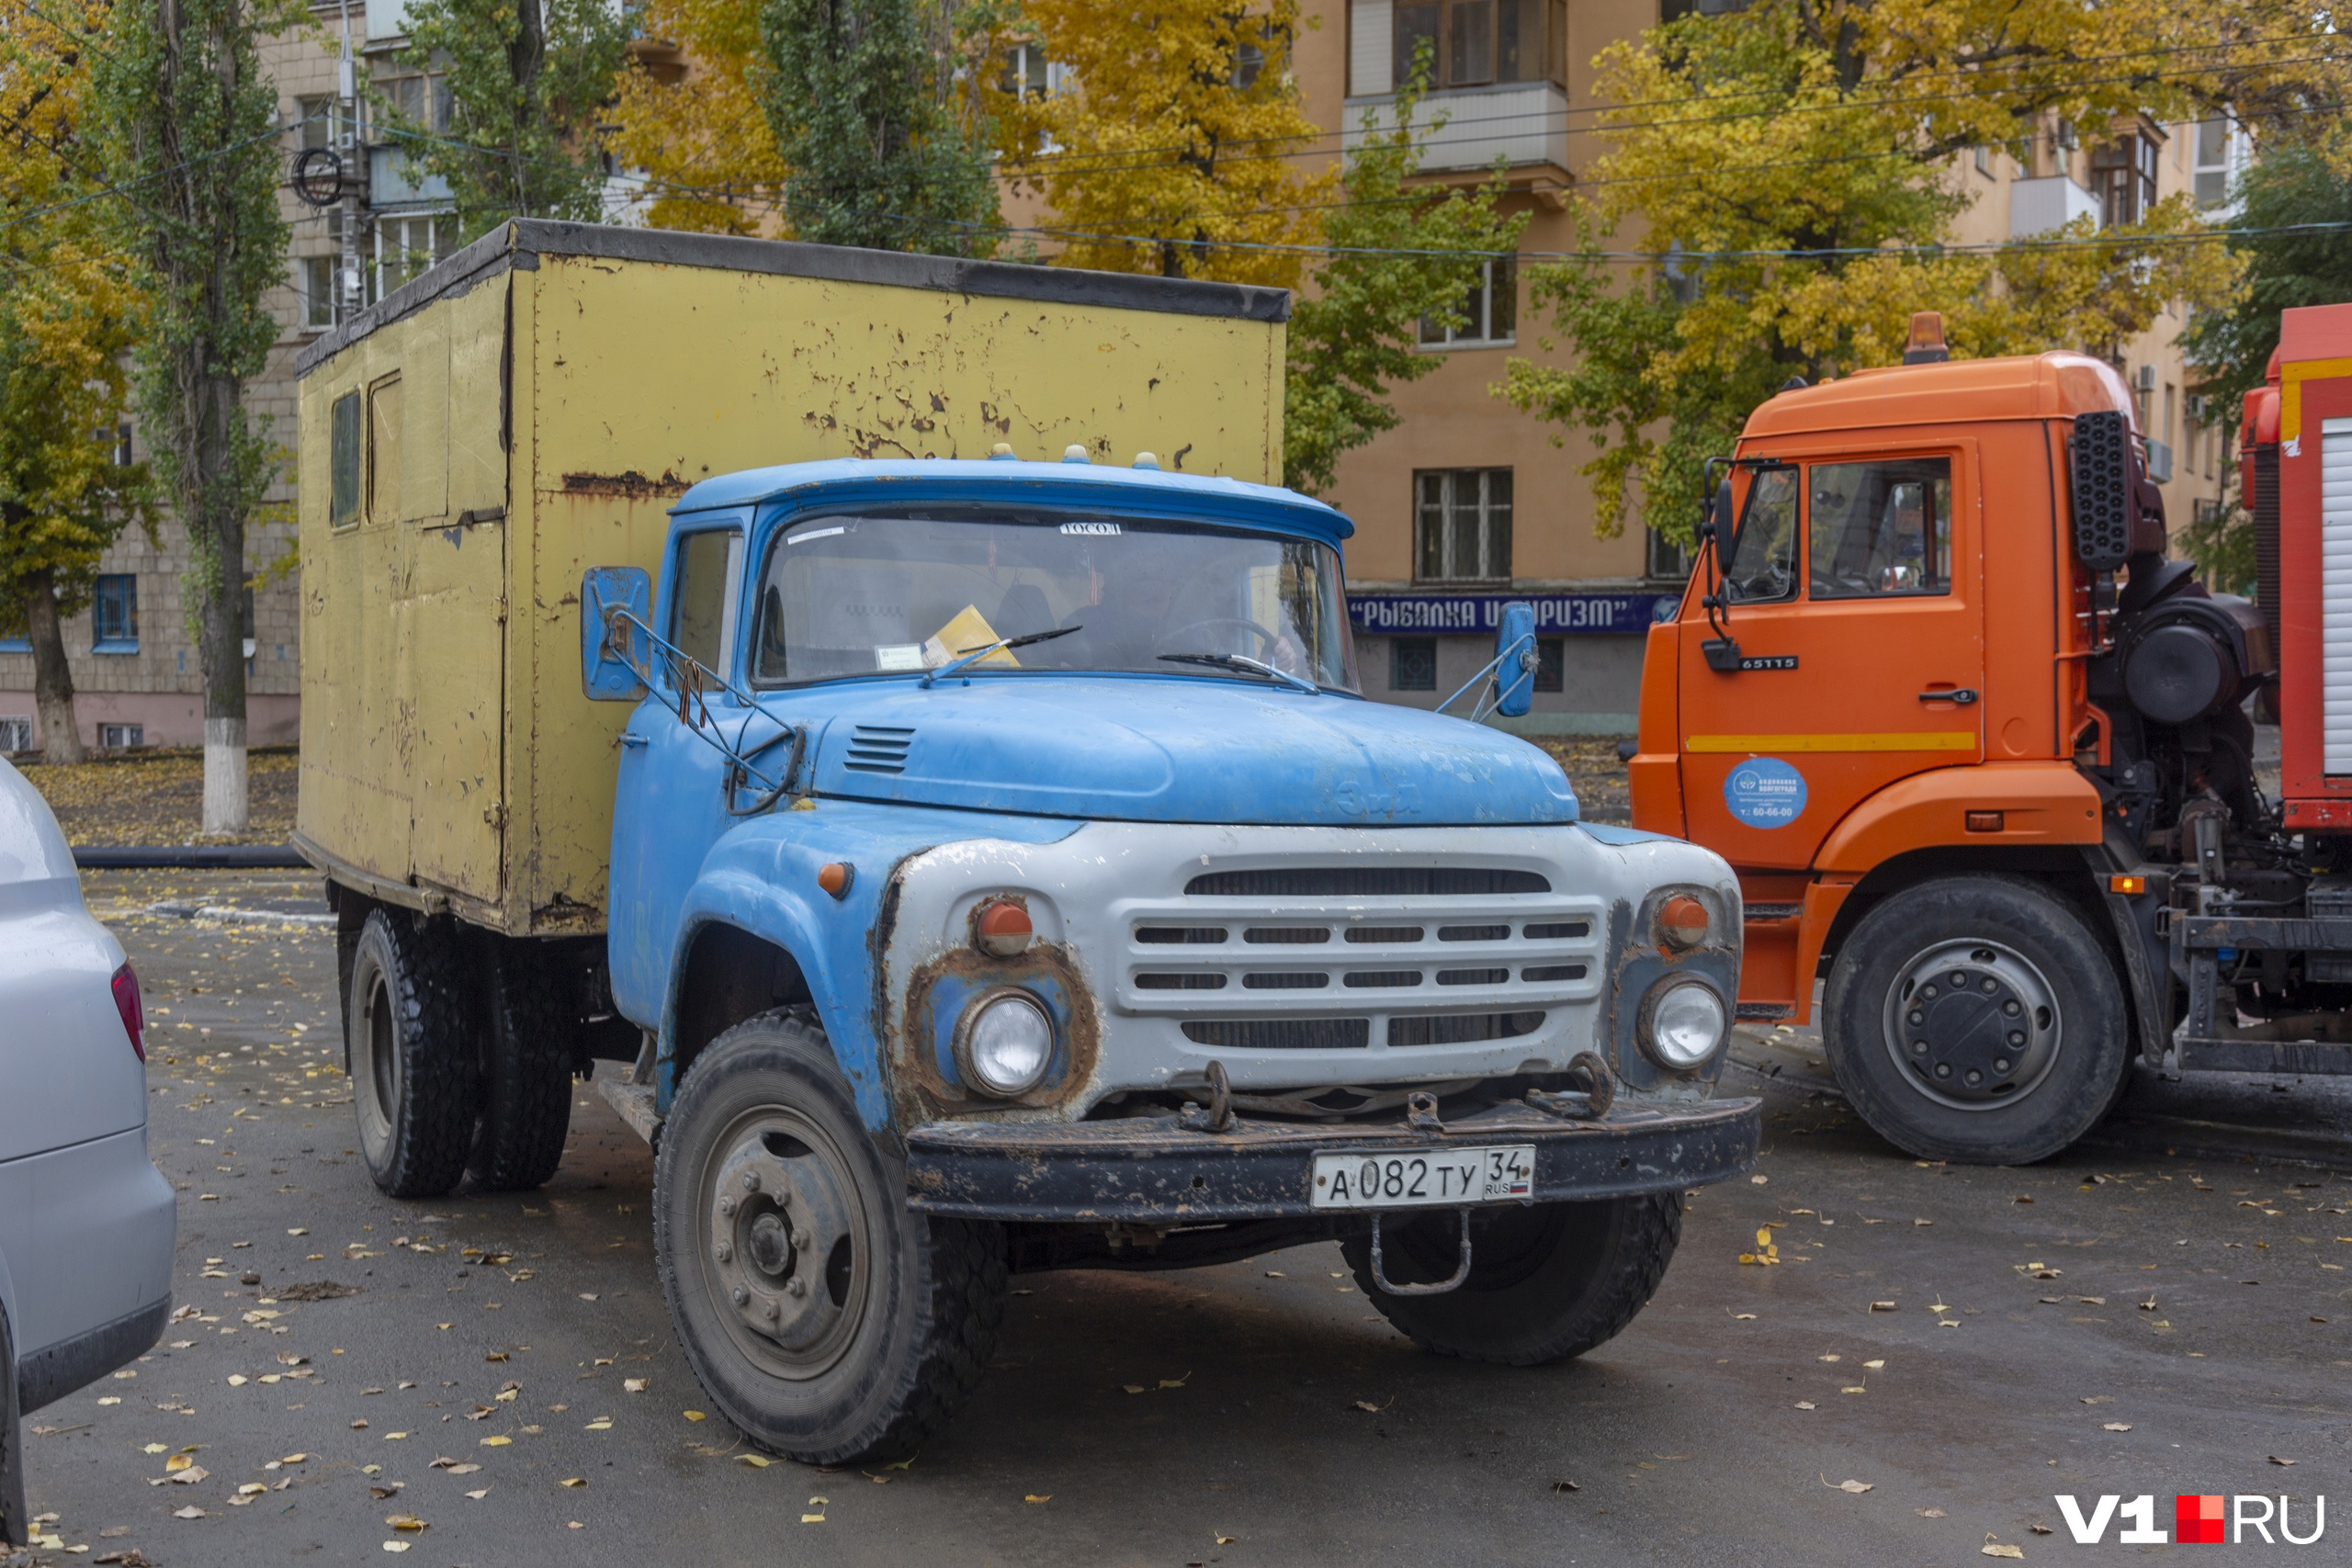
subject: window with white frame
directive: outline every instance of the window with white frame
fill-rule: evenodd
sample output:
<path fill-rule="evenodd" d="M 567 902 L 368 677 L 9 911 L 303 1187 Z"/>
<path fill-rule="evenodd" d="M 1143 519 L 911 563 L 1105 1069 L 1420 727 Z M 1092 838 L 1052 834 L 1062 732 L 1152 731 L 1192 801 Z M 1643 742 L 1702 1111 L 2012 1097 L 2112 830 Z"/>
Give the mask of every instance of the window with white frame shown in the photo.
<path fill-rule="evenodd" d="M 1415 474 L 1416 520 L 1415 577 L 1419 581 L 1497 581 L 1511 577 L 1511 517 L 1513 502 L 1513 470 L 1508 468 L 1420 470 Z"/>
<path fill-rule="evenodd" d="M 302 324 L 308 330 L 328 330 L 334 325 L 334 283 L 336 258 L 330 256 L 310 256 L 297 259 L 298 288 L 301 298 Z"/>
<path fill-rule="evenodd" d="M 1012 43 L 1007 50 L 998 85 L 1008 95 L 1039 99 L 1060 92 L 1067 68 L 1048 60 L 1041 45 L 1032 42 Z"/>
<path fill-rule="evenodd" d="M 2215 118 L 2197 122 L 2194 132 L 2193 193 L 2199 209 L 2221 208 L 2228 203 L 2233 166 L 2234 129 L 2228 119 Z"/>
<path fill-rule="evenodd" d="M 1369 5 L 1358 0 L 1352 25 L 1377 27 L 1385 11 L 1390 29 L 1390 86 L 1409 80 L 1419 51 L 1429 50 L 1434 74 L 1430 85 L 1439 88 L 1475 87 L 1496 84 L 1549 82 L 1566 85 L 1566 0 L 1393 0 L 1392 4 Z M 1356 88 L 1387 88 L 1367 81 Z"/>
<path fill-rule="evenodd" d="M 379 300 L 422 273 L 453 251 L 458 223 L 454 214 L 445 213 L 381 217 L 376 221 L 370 269 L 372 276 L 371 300 Z"/>
<path fill-rule="evenodd" d="M 1419 321 L 1419 343 L 1427 347 L 1467 347 L 1510 344 L 1515 341 L 1516 284 L 1515 257 L 1494 257 L 1481 263 L 1460 309 L 1463 321 L 1459 325 L 1449 324 L 1432 316 L 1424 316 Z"/>

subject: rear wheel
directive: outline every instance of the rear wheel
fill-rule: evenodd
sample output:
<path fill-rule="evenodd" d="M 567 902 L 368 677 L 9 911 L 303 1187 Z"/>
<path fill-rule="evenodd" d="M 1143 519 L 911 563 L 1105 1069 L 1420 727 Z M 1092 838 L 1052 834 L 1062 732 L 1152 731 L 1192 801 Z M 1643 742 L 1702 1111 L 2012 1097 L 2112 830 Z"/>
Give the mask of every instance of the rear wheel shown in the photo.
<path fill-rule="evenodd" d="M 354 1098 L 361 1152 L 374 1181 L 386 1195 L 398 1198 L 435 1197 L 450 1191 L 464 1176 L 477 1115 L 474 1043 L 467 1022 L 455 934 L 441 924 L 422 925 L 405 912 L 377 908 L 368 915 L 355 949 L 346 1017 L 350 1036 Z"/>
<path fill-rule="evenodd" d="M 571 1041 L 577 1026 L 576 1010 L 555 966 L 526 944 L 499 941 L 493 947 L 488 979 L 486 1017 L 481 1034 L 481 1114 L 467 1169 L 477 1185 L 495 1191 L 537 1189 L 554 1174 L 562 1156 L 571 1102 Z"/>
<path fill-rule="evenodd" d="M 1839 951 L 1824 996 L 1825 1048 L 1838 1083 L 1872 1130 L 1917 1157 L 1990 1164 L 2028 1164 L 2055 1156 L 2090 1129 L 2113 1104 L 2126 1070 L 2131 1034 L 2121 985 L 2108 950 L 2074 908 L 2039 884 L 2014 878 L 1970 875 L 1923 884 L 1888 897 L 1860 922 Z"/>
<path fill-rule="evenodd" d="M 1006 1274 L 1004 1237 L 996 1224 L 929 1219 L 908 1210 L 904 1167 L 880 1151 L 865 1128 L 822 1032 L 797 1017 L 776 1011 L 724 1033 L 698 1055 L 670 1111 L 657 1158 L 654 1212 L 657 1263 L 679 1341 L 710 1400 L 757 1445 L 810 1463 L 908 1455 L 958 1409 L 984 1370 L 1002 1315 Z"/>
<path fill-rule="evenodd" d="M 1621 1199 L 1473 1211 L 1471 1268 L 1461 1287 L 1445 1294 L 1393 1295 L 1381 1288 L 1372 1270 L 1369 1235 L 1347 1237 L 1341 1247 L 1363 1292 L 1393 1325 L 1430 1351 L 1472 1360 L 1520 1366 L 1538 1365 L 1577 1356 L 1615 1337 L 1647 1304 L 1677 1247 L 1682 1213 L 1680 1194 L 1672 1192 Z M 1457 1211 L 1444 1211 L 1383 1224 L 1383 1270 L 1394 1283 L 1428 1283 L 1449 1279 L 1457 1269 L 1462 1231 Z"/>

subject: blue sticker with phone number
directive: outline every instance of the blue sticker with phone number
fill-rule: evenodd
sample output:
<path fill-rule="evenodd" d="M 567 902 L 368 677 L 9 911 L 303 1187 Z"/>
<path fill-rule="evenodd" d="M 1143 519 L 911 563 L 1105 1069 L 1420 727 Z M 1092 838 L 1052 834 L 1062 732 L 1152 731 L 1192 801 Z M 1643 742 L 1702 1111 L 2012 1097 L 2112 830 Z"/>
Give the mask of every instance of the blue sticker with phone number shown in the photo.
<path fill-rule="evenodd" d="M 1789 825 L 1802 813 L 1807 799 L 1806 784 L 1801 773 L 1790 764 L 1774 758 L 1755 758 L 1738 764 L 1727 776 L 1724 787 L 1726 807 L 1735 818 L 1745 825 L 1760 829 L 1774 829 Z"/>

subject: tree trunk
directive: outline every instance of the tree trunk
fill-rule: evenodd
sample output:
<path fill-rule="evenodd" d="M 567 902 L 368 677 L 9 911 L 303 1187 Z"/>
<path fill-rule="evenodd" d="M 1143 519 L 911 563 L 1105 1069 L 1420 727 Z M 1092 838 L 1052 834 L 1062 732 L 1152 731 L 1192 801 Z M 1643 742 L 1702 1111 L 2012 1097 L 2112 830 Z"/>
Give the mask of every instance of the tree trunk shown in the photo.
<path fill-rule="evenodd" d="M 198 650 L 205 688 L 203 833 L 209 837 L 243 834 L 249 824 L 246 753 L 247 701 L 243 623 L 243 516 L 232 502 L 235 423 L 243 420 L 240 383 L 232 377 L 198 374 L 198 481 L 188 499 L 203 508 L 187 519 L 190 531 L 203 534 L 199 560 L 209 556 L 209 570 L 193 577 L 198 589 Z"/>
<path fill-rule="evenodd" d="M 35 663 L 35 695 L 43 738 L 43 761 L 55 766 L 85 762 L 87 754 L 80 738 L 74 703 L 74 693 L 53 591 L 53 573 L 45 567 L 27 575 L 26 619 Z"/>

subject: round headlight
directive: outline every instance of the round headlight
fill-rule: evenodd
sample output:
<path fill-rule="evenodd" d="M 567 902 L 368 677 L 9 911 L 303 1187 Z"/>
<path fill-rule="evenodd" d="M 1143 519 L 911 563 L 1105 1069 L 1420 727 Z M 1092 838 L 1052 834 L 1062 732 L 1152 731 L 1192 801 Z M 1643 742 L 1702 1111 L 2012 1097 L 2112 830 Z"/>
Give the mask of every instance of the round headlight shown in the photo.
<path fill-rule="evenodd" d="M 1724 1002 L 1711 987 L 1693 980 L 1669 984 L 1652 994 L 1645 1005 L 1642 1043 L 1661 1065 L 1677 1071 L 1687 1071 L 1702 1066 L 1719 1047 L 1724 1038 L 1726 1019 Z"/>
<path fill-rule="evenodd" d="M 1052 1022 L 1036 1001 L 1023 992 L 1004 989 L 982 998 L 967 1012 L 959 1032 L 955 1051 L 960 1073 L 968 1084 L 989 1094 L 1009 1098 L 1022 1094 L 1037 1086 L 1050 1061 L 1054 1040 Z"/>

